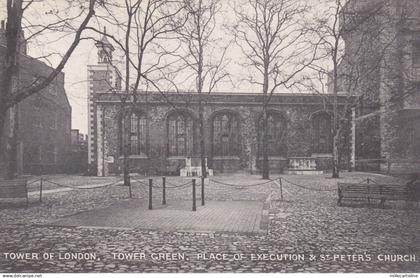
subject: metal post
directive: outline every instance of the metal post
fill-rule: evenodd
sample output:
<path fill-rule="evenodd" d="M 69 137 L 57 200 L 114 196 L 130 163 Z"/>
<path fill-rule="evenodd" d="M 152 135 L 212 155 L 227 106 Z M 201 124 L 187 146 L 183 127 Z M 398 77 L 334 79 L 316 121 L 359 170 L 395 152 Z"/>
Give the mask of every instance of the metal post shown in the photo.
<path fill-rule="evenodd" d="M 166 177 L 162 177 L 162 205 L 166 205 Z"/>
<path fill-rule="evenodd" d="M 43 179 L 41 176 L 40 183 L 40 192 L 39 201 L 42 202 L 42 197 L 43 183 Z"/>
<path fill-rule="evenodd" d="M 196 181 L 194 178 L 192 181 L 192 193 L 193 197 L 192 195 L 193 198 L 192 211 L 196 211 Z"/>
<path fill-rule="evenodd" d="M 128 176 L 129 190 L 129 197 L 131 200 L 132 196 L 132 190 L 131 182 L 130 178 L 131 180 L 130 176 Z"/>
<path fill-rule="evenodd" d="M 282 180 L 283 179 L 279 178 L 280 190 L 281 197 L 281 201 L 283 201 L 283 193 L 282 184 Z"/>
<path fill-rule="evenodd" d="M 357 109 L 353 108 L 351 110 L 352 117 L 351 136 L 351 144 L 350 167 L 350 171 L 354 171 L 356 168 L 356 110 Z"/>
<path fill-rule="evenodd" d="M 204 188 L 205 178 L 203 177 L 201 177 L 201 205 L 204 206 L 205 204 L 205 192 Z"/>
<path fill-rule="evenodd" d="M 151 210 L 152 210 L 152 193 L 153 179 L 149 179 L 149 204 L 148 209 Z"/>

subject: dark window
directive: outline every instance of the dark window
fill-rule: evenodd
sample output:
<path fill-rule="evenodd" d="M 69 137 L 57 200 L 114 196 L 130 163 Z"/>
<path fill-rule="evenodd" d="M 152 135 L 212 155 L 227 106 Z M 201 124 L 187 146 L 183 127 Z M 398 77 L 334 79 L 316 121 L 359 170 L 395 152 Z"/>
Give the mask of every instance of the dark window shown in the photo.
<path fill-rule="evenodd" d="M 51 118 L 49 119 L 50 129 L 55 129 L 53 130 L 57 129 L 58 121 L 59 123 L 59 113 L 56 111 L 52 111 L 51 114 Z"/>
<path fill-rule="evenodd" d="M 36 146 L 34 150 L 34 155 L 33 162 L 38 163 L 44 162 L 43 161 L 43 149 L 41 145 L 37 146 Z"/>
<path fill-rule="evenodd" d="M 57 146 L 54 145 L 53 150 L 53 158 L 54 164 L 57 164 L 58 160 L 58 153 Z"/>
<path fill-rule="evenodd" d="M 128 145 L 129 155 L 147 155 L 147 125 L 146 116 L 143 114 L 132 113 L 128 121 L 129 125 L 127 128 L 129 130 Z"/>
<path fill-rule="evenodd" d="M 168 156 L 189 156 L 193 155 L 194 145 L 194 122 L 192 118 L 188 115 L 183 113 L 175 113 L 168 117 L 167 127 L 168 141 Z"/>
<path fill-rule="evenodd" d="M 415 129 L 410 127 L 411 128 L 407 128 L 404 133 L 404 137 L 406 141 L 404 145 L 406 149 L 406 156 L 410 157 L 415 156 L 413 157 L 418 156 L 419 153 L 420 155 L 420 147 L 419 140 L 420 138 L 416 138 L 416 131 Z"/>
<path fill-rule="evenodd" d="M 34 127 L 38 128 L 42 128 L 41 111 L 41 105 L 40 101 L 37 101 L 33 103 L 34 111 L 32 115 L 33 125 Z"/>
<path fill-rule="evenodd" d="M 240 153 L 239 130 L 239 122 L 237 118 L 234 114 L 228 113 L 224 113 L 216 116 L 213 120 L 213 156 L 238 156 Z"/>
<path fill-rule="evenodd" d="M 414 66 L 419 67 L 420 67 L 420 42 L 417 42 L 413 44 L 413 45 L 412 62 Z"/>
<path fill-rule="evenodd" d="M 332 146 L 331 123 L 331 118 L 329 114 L 325 113 L 321 113 L 317 115 L 312 119 L 313 131 L 313 148 L 312 153 L 332 153 Z"/>
<path fill-rule="evenodd" d="M 287 145 L 286 141 L 287 129 L 287 124 L 283 116 L 279 113 L 269 112 L 267 115 L 267 127 L 266 131 L 267 137 L 267 152 L 269 156 L 283 156 L 287 155 Z M 261 117 L 259 123 L 259 129 L 258 127 L 259 135 L 259 142 L 258 147 L 259 155 L 262 156 L 263 154 L 263 117 Z"/>

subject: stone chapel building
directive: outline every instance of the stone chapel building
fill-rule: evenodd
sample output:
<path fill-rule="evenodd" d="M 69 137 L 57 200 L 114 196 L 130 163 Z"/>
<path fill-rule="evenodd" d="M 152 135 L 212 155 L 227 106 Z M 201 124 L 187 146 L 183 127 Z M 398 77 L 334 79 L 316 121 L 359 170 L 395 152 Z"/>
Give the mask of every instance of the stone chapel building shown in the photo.
<path fill-rule="evenodd" d="M 156 92 L 138 92 L 136 103 L 121 90 L 121 78 L 119 73 L 111 64 L 113 47 L 105 37 L 96 44 L 98 51 L 98 64 L 88 66 L 89 114 L 89 164 L 92 175 L 104 176 L 122 172 L 124 142 L 128 144 L 130 171 L 147 174 L 179 174 L 180 169 L 185 166 L 185 158 L 199 156 L 198 127 L 198 95 L 194 93 L 180 93 L 168 92 L 164 95 Z M 331 95 L 299 94 L 279 94 L 274 94 L 268 106 L 268 145 L 270 169 L 274 172 L 281 172 L 287 169 L 291 158 L 307 157 L 316 159 L 318 170 L 328 170 L 331 164 L 332 152 L 331 119 Z M 203 95 L 204 108 L 206 156 L 208 160 L 208 167 L 218 173 L 244 171 L 252 173 L 258 172 L 262 163 L 260 132 L 262 108 L 262 93 L 223 93 L 222 92 Z M 342 160 L 345 168 L 348 160 L 348 144 L 343 144 Z M 339 96 L 339 102 L 344 101 L 344 96 Z M 348 136 L 344 136 L 344 142 L 348 141 Z"/>

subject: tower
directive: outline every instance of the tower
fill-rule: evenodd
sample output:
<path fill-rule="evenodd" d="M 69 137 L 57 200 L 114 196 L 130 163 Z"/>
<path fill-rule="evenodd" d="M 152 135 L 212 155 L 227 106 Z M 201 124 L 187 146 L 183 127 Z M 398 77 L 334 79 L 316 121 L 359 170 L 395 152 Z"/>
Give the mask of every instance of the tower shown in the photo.
<path fill-rule="evenodd" d="M 108 64 L 112 63 L 112 59 L 113 51 L 115 50 L 114 48 L 107 38 L 106 33 L 106 29 L 104 26 L 104 34 L 101 40 L 96 42 L 95 45 L 97 47 L 98 51 L 98 64 Z"/>
<path fill-rule="evenodd" d="M 121 76 L 118 70 L 113 64 L 113 54 L 114 48 L 107 38 L 106 30 L 104 27 L 104 34 L 100 40 L 95 43 L 97 50 L 97 64 L 87 66 L 88 82 L 88 115 L 89 119 L 88 126 L 88 161 L 90 174 L 101 176 L 105 176 L 108 174 L 106 162 L 107 160 L 107 155 L 105 149 L 106 144 L 105 139 L 105 130 L 104 126 L 105 120 L 105 115 L 106 111 L 104 106 L 99 105 L 97 102 L 103 94 L 118 92 L 121 88 Z"/>

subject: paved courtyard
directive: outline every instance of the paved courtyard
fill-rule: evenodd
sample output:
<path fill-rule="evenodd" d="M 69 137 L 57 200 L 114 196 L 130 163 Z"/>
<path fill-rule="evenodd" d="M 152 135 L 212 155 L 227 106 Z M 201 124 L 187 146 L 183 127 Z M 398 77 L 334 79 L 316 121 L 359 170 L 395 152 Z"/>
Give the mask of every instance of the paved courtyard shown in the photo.
<path fill-rule="evenodd" d="M 192 212 L 192 203 L 188 201 L 173 201 L 173 203 L 167 205 L 155 204 L 153 210 L 148 210 L 148 203 L 137 200 L 129 200 L 114 204 L 107 208 L 103 209 L 97 209 L 67 217 L 52 224 L 59 226 L 100 227 L 105 228 L 134 228 L 164 231 L 224 232 L 257 233 L 262 233 L 266 232 L 261 224 L 262 213 L 263 209 L 263 203 L 255 201 L 208 201 L 205 206 L 197 205 L 197 210 Z"/>
<path fill-rule="evenodd" d="M 0 272 L 389 272 L 420 272 L 420 211 L 417 204 L 402 202 L 387 202 L 385 209 L 361 203 L 350 204 L 342 207 L 337 206 L 337 182 L 360 182 L 369 178 L 381 183 L 400 183 L 405 182 L 394 178 L 380 175 L 361 173 L 344 173 L 339 180 L 331 179 L 328 175 L 314 176 L 282 176 L 282 192 L 278 182 L 264 183 L 259 176 L 234 175 L 216 176 L 214 181 L 206 184 L 206 198 L 207 204 L 203 209 L 197 201 L 197 212 L 191 212 L 191 188 L 187 179 L 168 177 L 167 207 L 158 207 L 159 178 L 154 178 L 156 203 L 155 211 L 147 211 L 147 185 L 137 176 L 132 189 L 133 199 L 128 199 L 128 188 L 116 184 L 104 186 L 119 180 L 114 178 L 92 180 L 88 177 L 50 177 L 51 181 L 71 185 L 73 190 L 58 191 L 52 185 L 47 189 L 57 191 L 43 194 L 43 202 L 39 204 L 37 195 L 30 196 L 30 207 L 0 209 Z M 254 228 L 260 216 L 265 232 L 242 232 L 238 227 L 251 227 L 240 223 L 240 219 L 247 219 L 251 222 L 252 217 L 256 217 Z M 210 218 L 221 214 L 229 220 L 227 228 L 223 228 L 224 222 L 218 222 L 222 217 Z M 33 254 L 33 258 L 17 259 L 18 254 Z M 398 255 L 405 260 L 396 260 Z M 86 189 L 75 189 L 81 185 Z M 105 185 L 98 188 L 95 184 Z M 194 213 L 197 218 L 190 218 Z"/>

